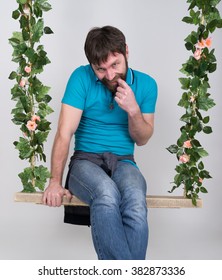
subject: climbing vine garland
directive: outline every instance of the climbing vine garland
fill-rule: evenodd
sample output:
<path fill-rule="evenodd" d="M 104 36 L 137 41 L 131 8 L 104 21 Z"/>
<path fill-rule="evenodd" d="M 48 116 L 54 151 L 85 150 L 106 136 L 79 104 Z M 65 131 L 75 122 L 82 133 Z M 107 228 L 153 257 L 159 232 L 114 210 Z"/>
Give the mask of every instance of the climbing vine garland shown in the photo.
<path fill-rule="evenodd" d="M 38 74 L 42 73 L 44 66 L 50 63 L 43 45 L 40 44 L 40 38 L 45 34 L 49 34 L 53 33 L 49 27 L 44 26 L 43 13 L 49 11 L 51 7 L 47 0 L 17 0 L 18 8 L 12 14 L 12 19 L 19 20 L 21 32 L 14 32 L 9 41 L 13 48 L 12 61 L 18 64 L 17 70 L 10 73 L 9 80 L 15 80 L 15 84 L 11 90 L 12 100 L 16 101 L 16 105 L 12 112 L 13 117 L 12 121 L 17 125 L 19 125 L 22 135 L 19 140 L 14 142 L 15 147 L 19 152 L 20 159 L 24 160 L 28 160 L 30 165 L 19 174 L 23 187 L 23 192 L 34 192 L 38 189 L 43 191 L 46 182 L 50 175 L 48 169 L 42 165 L 37 166 L 37 161 L 46 161 L 46 156 L 44 152 L 44 143 L 47 139 L 50 128 L 50 123 L 45 117 L 53 111 L 48 104 L 52 98 L 48 95 L 50 87 L 43 85 L 41 81 L 37 78 Z"/>
<path fill-rule="evenodd" d="M 203 116 L 201 111 L 207 111 L 215 105 L 214 101 L 208 91 L 210 87 L 208 75 L 216 70 L 216 59 L 214 54 L 212 34 L 216 28 L 222 28 L 222 22 L 219 11 L 216 7 L 221 0 L 186 0 L 189 5 L 189 16 L 185 16 L 182 20 L 186 23 L 195 25 L 197 27 L 196 31 L 192 31 L 185 40 L 185 48 L 192 53 L 189 58 L 182 66 L 181 72 L 186 76 L 179 79 L 183 93 L 178 105 L 186 109 L 180 120 L 185 124 L 180 129 L 181 134 L 176 143 L 167 148 L 169 152 L 175 154 L 179 162 L 175 169 L 177 173 L 174 178 L 173 185 L 171 192 L 182 185 L 184 189 L 185 196 L 192 199 L 193 204 L 195 205 L 200 192 L 207 193 L 206 187 L 204 187 L 205 179 L 211 178 L 210 173 L 205 168 L 202 158 L 208 156 L 208 152 L 203 148 L 201 144 L 196 138 L 196 134 L 202 132 L 209 135 L 213 129 L 209 126 L 210 116 Z"/>

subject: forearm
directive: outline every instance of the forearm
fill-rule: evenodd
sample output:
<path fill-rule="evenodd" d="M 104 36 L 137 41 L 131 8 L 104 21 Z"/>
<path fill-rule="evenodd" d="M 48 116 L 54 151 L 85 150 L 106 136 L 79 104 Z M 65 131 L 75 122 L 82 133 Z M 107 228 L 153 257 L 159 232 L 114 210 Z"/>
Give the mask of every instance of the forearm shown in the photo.
<path fill-rule="evenodd" d="M 56 135 L 52 151 L 51 162 L 51 177 L 50 182 L 56 182 L 62 185 L 62 182 L 63 174 L 68 155 L 70 142 L 70 138 L 66 138 L 61 135 L 59 131 L 58 131 Z"/>
<path fill-rule="evenodd" d="M 62 180 L 64 168 L 66 163 L 69 149 L 69 145 L 70 141 L 67 140 L 69 139 L 64 138 L 57 132 L 54 142 L 52 151 L 51 162 L 51 178 L 48 186 L 44 192 L 42 202 L 43 200 L 43 204 L 50 206 L 61 206 L 62 202 L 62 198 L 65 194 L 69 200 L 70 198 L 71 200 L 71 193 L 66 189 L 62 187 Z"/>
<path fill-rule="evenodd" d="M 139 108 L 139 106 L 135 111 L 128 113 L 128 127 L 131 138 L 133 139 L 138 146 L 141 146 L 146 144 L 152 135 L 153 133 L 153 125 L 152 125 L 144 119 L 144 117 Z"/>
<path fill-rule="evenodd" d="M 62 187 L 62 182 L 63 174 L 68 155 L 69 151 L 70 141 L 77 128 L 82 114 L 82 110 L 80 110 L 71 106 L 63 104 L 61 110 L 60 115 L 57 132 L 55 138 L 52 150 L 51 161 L 51 178 L 48 186 L 44 192 L 43 199 L 43 203 L 49 206 L 60 206 L 62 202 L 62 198 L 65 194 L 68 199 L 71 199 L 71 193 L 66 189 Z"/>

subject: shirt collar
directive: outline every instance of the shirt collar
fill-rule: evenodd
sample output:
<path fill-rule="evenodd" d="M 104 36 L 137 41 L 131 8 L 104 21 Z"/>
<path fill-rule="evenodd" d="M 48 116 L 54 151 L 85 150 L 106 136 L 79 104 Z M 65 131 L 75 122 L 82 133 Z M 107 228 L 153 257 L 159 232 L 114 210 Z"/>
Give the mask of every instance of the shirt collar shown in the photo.
<path fill-rule="evenodd" d="M 132 85 L 134 81 L 134 79 L 133 70 L 130 68 L 128 68 L 126 79 L 126 82 L 128 85 Z"/>

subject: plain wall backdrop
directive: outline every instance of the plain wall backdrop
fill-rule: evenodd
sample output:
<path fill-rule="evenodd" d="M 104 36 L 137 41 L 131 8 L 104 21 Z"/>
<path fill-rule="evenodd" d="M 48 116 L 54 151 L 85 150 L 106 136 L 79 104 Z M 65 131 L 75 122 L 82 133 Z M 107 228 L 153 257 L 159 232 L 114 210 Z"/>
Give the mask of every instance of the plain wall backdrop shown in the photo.
<path fill-rule="evenodd" d="M 83 48 L 87 32 L 94 26 L 113 25 L 119 28 L 125 33 L 129 47 L 129 66 L 133 68 L 147 73 L 154 77 L 158 83 L 159 91 L 155 121 L 155 132 L 149 143 L 145 146 L 136 148 L 136 160 L 148 182 L 148 194 L 160 194 L 167 195 L 175 173 L 174 169 L 177 163 L 175 156 L 170 154 L 165 148 L 175 143 L 179 136 L 179 129 L 183 123 L 179 121 L 180 116 L 184 113 L 184 109 L 177 106 L 182 92 L 178 78 L 184 76 L 178 71 L 191 54 L 184 48 L 184 39 L 195 27 L 182 22 L 181 19 L 188 14 L 187 10 L 188 6 L 185 0 L 159 0 L 155 1 L 143 0 L 115 0 L 111 1 L 101 0 L 65 0 L 61 1 L 51 0 L 53 9 L 45 14 L 45 24 L 51 27 L 55 34 L 44 36 L 41 41 L 44 45 L 51 62 L 39 77 L 42 82 L 51 87 L 50 94 L 53 98 L 50 104 L 54 111 L 48 118 L 52 123 L 52 129 L 45 147 L 47 158 L 47 164 L 49 168 L 52 143 L 56 131 L 61 99 L 68 79 L 72 71 L 80 65 L 87 63 Z M 6 1 L 0 0 L 0 24 L 1 34 L 0 47 L 1 51 L 0 74 L 0 90 L 1 96 L 0 109 L 1 131 L 0 153 L 1 157 L 0 218 L 0 259 L 96 259 L 91 237 L 90 228 L 81 226 L 68 225 L 63 223 L 63 208 L 53 208 L 27 203 L 14 203 L 14 194 L 22 189 L 20 181 L 17 175 L 28 163 L 19 159 L 18 154 L 13 145 L 20 135 L 19 127 L 14 125 L 11 121 L 11 110 L 16 105 L 11 99 L 10 90 L 15 82 L 8 80 L 9 73 L 17 68 L 17 64 L 11 61 L 12 47 L 7 43 L 13 31 L 19 31 L 19 23 L 11 18 L 11 12 L 17 8 L 16 0 Z M 205 114 L 210 116 L 213 133 L 209 135 L 202 134 L 197 136 L 205 149 L 209 152 L 209 156 L 204 159 L 205 167 L 209 171 L 214 179 L 206 180 L 205 185 L 209 193 L 201 196 L 203 203 L 203 209 L 150 209 L 148 214 L 150 231 L 149 245 L 146 259 L 222 259 L 222 223 L 221 214 L 222 210 L 221 161 L 222 156 L 221 152 L 222 86 L 222 30 L 217 30 L 212 37 L 219 69 L 209 76 L 211 88 L 210 92 L 217 105 Z M 184 192 L 180 189 L 173 194 L 180 195 Z M 222 15 L 222 6 L 220 2 L 219 8 Z"/>

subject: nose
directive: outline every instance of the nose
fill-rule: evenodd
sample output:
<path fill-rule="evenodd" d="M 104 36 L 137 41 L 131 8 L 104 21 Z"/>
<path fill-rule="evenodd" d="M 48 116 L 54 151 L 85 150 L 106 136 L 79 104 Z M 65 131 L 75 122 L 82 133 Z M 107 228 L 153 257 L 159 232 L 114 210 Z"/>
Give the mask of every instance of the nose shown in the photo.
<path fill-rule="evenodd" d="M 110 81 L 112 81 L 115 77 L 115 73 L 113 69 L 107 69 L 106 74 L 106 79 Z"/>

